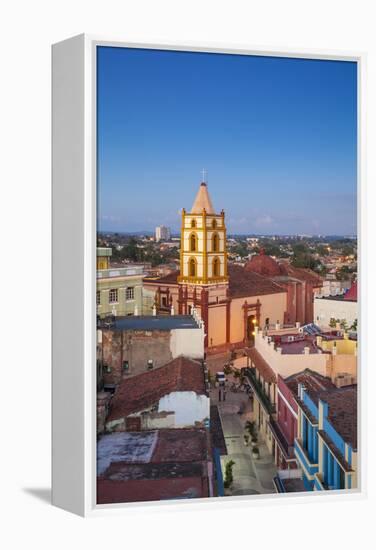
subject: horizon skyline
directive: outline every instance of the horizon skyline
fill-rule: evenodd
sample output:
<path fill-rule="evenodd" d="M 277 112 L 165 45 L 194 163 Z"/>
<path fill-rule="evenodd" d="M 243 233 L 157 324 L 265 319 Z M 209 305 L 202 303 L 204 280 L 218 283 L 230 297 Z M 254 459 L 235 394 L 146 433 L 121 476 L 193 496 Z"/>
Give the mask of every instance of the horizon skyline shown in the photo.
<path fill-rule="evenodd" d="M 252 236 L 261 238 L 264 237 L 286 237 L 291 238 L 295 237 L 308 238 L 320 238 L 327 237 L 352 238 L 357 239 L 357 233 L 335 233 L 329 234 L 319 233 L 315 234 L 295 233 L 257 233 L 251 232 L 245 233 L 227 232 L 227 236 Z M 139 235 L 143 235 L 147 236 L 151 234 L 155 235 L 155 230 L 158 226 L 153 229 L 141 230 L 112 230 L 104 228 L 97 231 L 98 234 L 118 234 L 134 236 Z M 181 228 L 178 230 L 171 231 L 171 236 L 180 235 Z M 171 229 L 168 225 L 164 227 Z M 163 227 L 163 224 L 159 225 Z"/>
<path fill-rule="evenodd" d="M 98 48 L 98 231 L 128 232 L 153 231 L 157 225 L 166 225 L 176 232 L 180 229 L 180 211 L 184 207 L 189 210 L 201 181 L 199 175 L 203 166 L 207 169 L 209 189 L 216 211 L 225 210 L 228 232 L 232 234 L 291 235 L 356 235 L 357 121 L 356 64 L 352 62 L 234 55 L 117 48 L 105 46 Z"/>

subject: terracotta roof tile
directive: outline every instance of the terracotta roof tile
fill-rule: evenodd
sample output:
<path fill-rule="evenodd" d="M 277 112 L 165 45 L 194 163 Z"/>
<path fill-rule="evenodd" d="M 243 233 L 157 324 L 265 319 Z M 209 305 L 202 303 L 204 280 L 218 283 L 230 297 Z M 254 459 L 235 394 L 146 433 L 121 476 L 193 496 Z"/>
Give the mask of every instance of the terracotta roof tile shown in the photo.
<path fill-rule="evenodd" d="M 115 420 L 126 417 L 130 414 L 141 411 L 157 403 L 164 396 L 175 391 L 193 391 L 199 394 L 205 394 L 205 385 L 203 368 L 200 363 L 181 356 L 163 366 L 129 378 L 124 378 L 120 383 L 115 393 L 111 403 L 111 409 L 107 421 Z"/>
<path fill-rule="evenodd" d="M 329 409 L 328 418 L 330 422 L 339 435 L 343 438 L 345 442 L 350 444 L 353 449 L 357 450 L 357 384 L 336 389 L 326 393 L 320 394 L 320 399 L 328 404 Z"/>
<path fill-rule="evenodd" d="M 105 435 L 98 441 L 109 440 L 105 447 L 107 457 L 111 449 L 111 441 L 114 446 L 105 469 L 98 473 L 97 482 L 97 504 L 120 502 L 130 502 L 160 500 L 176 498 L 208 497 L 207 468 L 206 464 L 208 451 L 206 429 L 194 429 L 165 429 L 149 432 L 121 432 Z M 142 445 L 143 440 L 148 444 L 151 432 L 156 442 L 152 447 L 152 456 L 139 455 L 131 449 L 133 439 L 135 447 Z M 122 441 L 124 446 L 128 446 L 129 452 L 124 452 Z M 139 456 L 144 460 L 134 460 L 134 456 Z"/>
<path fill-rule="evenodd" d="M 234 298 L 239 297 L 255 296 L 287 292 L 285 289 L 275 282 L 263 276 L 251 271 L 247 271 L 244 267 L 229 264 L 228 268 L 229 278 L 229 286 L 230 296 Z"/>
<path fill-rule="evenodd" d="M 296 400 L 303 409 L 302 402 L 297 398 L 298 390 L 298 383 L 303 383 L 309 396 L 317 406 L 320 400 L 328 404 L 328 420 L 340 436 L 355 450 L 357 449 L 357 386 L 354 385 L 338 388 L 327 378 L 308 370 L 289 377 L 284 380 L 295 396 Z"/>
<path fill-rule="evenodd" d="M 341 452 L 334 444 L 328 436 L 324 430 L 318 430 L 319 435 L 326 444 L 336 458 L 340 465 L 341 465 L 345 472 L 352 472 L 354 471 L 348 463 L 344 458 Z"/>
<path fill-rule="evenodd" d="M 228 266 L 229 282 L 229 288 L 230 296 L 234 298 L 241 297 L 256 296 L 286 292 L 286 291 L 282 286 L 266 277 L 245 269 L 240 266 L 229 264 Z M 144 278 L 144 282 L 147 284 L 166 285 L 173 285 L 178 284 L 177 280 L 180 273 L 178 270 L 165 276 L 157 278 Z"/>
<path fill-rule="evenodd" d="M 319 275 L 310 269 L 294 267 L 290 264 L 284 263 L 280 265 L 281 269 L 281 274 L 289 276 L 312 284 L 315 286 L 322 286 L 323 280 Z"/>
<path fill-rule="evenodd" d="M 298 387 L 299 383 L 303 384 L 307 391 L 314 401 L 318 404 L 318 393 L 327 390 L 336 388 L 331 379 L 309 369 L 305 369 L 305 370 L 294 374 L 284 379 L 285 383 L 292 392 L 296 397 L 298 394 Z"/>
<path fill-rule="evenodd" d="M 142 280 L 146 283 L 167 284 L 177 284 L 177 279 L 180 273 L 178 270 L 176 270 L 164 276 L 158 277 L 152 278 L 154 277 L 146 277 Z"/>
<path fill-rule="evenodd" d="M 260 254 L 252 256 L 245 266 L 246 271 L 254 272 L 264 276 L 270 277 L 277 276 L 281 274 L 281 269 L 277 261 L 270 256 L 260 251 Z"/>

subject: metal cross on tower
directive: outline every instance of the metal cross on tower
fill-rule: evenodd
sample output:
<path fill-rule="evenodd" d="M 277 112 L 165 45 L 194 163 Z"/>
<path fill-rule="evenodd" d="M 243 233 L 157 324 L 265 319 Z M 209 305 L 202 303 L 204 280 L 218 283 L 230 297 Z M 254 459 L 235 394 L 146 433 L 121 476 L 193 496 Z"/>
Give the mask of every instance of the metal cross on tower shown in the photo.
<path fill-rule="evenodd" d="M 202 182 L 206 183 L 207 170 L 206 169 L 202 169 Z"/>

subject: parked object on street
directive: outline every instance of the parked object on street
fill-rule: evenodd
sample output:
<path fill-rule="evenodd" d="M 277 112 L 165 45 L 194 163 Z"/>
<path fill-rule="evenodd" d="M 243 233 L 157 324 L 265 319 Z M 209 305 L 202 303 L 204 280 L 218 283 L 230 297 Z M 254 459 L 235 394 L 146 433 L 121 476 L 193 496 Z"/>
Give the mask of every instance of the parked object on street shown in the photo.
<path fill-rule="evenodd" d="M 225 385 L 226 379 L 224 372 L 217 372 L 216 375 L 216 381 L 220 386 L 224 386 Z"/>

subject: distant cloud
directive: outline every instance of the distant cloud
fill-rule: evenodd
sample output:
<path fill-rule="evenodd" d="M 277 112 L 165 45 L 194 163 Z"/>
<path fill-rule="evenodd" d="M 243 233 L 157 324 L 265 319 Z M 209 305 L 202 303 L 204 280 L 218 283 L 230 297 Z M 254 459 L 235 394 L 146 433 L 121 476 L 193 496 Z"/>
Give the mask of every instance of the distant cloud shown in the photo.
<path fill-rule="evenodd" d="M 101 215 L 100 218 L 101 221 L 111 222 L 115 222 L 117 223 L 121 221 L 120 218 L 120 217 L 109 215 Z"/>
<path fill-rule="evenodd" d="M 254 220 L 254 225 L 258 227 L 263 227 L 273 225 L 275 222 L 273 218 L 269 215 L 263 215 L 265 216 L 260 216 Z"/>

